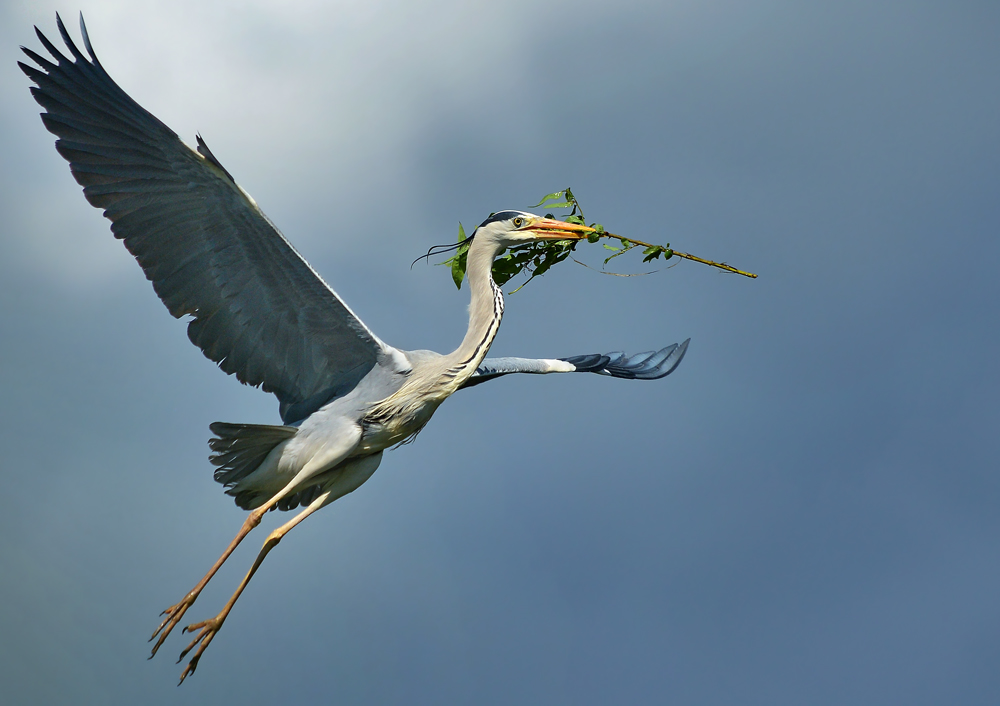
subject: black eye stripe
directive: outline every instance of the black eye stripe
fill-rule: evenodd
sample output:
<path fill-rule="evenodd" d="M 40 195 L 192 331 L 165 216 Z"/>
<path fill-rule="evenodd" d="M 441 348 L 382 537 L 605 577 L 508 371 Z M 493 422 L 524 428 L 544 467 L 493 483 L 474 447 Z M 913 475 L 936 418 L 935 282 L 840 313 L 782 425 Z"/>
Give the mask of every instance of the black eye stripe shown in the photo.
<path fill-rule="evenodd" d="M 523 217 L 527 215 L 523 212 L 511 210 L 507 210 L 505 211 L 497 212 L 491 215 L 491 216 L 481 223 L 479 227 L 483 227 L 494 222 L 508 220 L 519 216 Z"/>

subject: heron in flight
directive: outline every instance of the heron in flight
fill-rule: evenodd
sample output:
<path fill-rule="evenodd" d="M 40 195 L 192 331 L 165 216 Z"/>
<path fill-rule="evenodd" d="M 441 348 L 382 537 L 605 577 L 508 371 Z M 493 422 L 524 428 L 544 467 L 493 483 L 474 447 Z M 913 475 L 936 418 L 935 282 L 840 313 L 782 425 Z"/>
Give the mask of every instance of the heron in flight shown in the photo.
<path fill-rule="evenodd" d="M 188 338 L 225 372 L 278 397 L 281 425 L 213 423 L 210 444 L 216 479 L 248 514 L 235 538 L 205 576 L 180 601 L 163 612 L 165 618 L 153 634 L 152 658 L 226 559 L 269 510 L 304 509 L 271 533 L 236 591 L 216 617 L 185 627 L 195 636 L 177 661 L 195 649 L 179 681 L 194 673 L 200 659 L 266 555 L 294 527 L 311 514 L 360 487 L 378 467 L 385 449 L 414 438 L 445 399 L 459 390 L 509 374 L 587 372 L 629 379 L 652 380 L 671 374 L 683 358 L 689 341 L 642 354 L 595 354 L 558 359 L 486 358 L 505 311 L 503 295 L 490 274 L 494 259 L 507 248 L 535 240 L 584 238 L 592 229 L 519 211 L 499 211 L 482 222 L 470 238 L 466 269 L 471 293 L 469 328 L 459 347 L 449 354 L 396 349 L 376 336 L 293 248 L 198 136 L 196 151 L 188 147 L 169 128 L 129 97 L 110 77 L 96 57 L 81 16 L 80 27 L 87 57 L 78 49 L 57 14 L 57 27 L 72 58 L 65 57 L 36 27 L 36 34 L 52 59 L 21 47 L 36 66 L 18 65 L 35 84 L 30 91 L 44 110 L 41 117 L 89 202 L 103 211 L 173 317 L 189 316 Z"/>

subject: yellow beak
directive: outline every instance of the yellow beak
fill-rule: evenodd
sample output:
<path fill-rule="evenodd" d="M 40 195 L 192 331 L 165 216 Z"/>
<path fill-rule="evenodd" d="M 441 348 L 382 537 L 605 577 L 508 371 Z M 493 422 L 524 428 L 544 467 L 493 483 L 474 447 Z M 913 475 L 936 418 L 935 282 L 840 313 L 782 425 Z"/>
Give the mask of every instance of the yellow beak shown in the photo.
<path fill-rule="evenodd" d="M 543 239 L 563 240 L 570 239 L 581 239 L 586 237 L 588 233 L 595 232 L 592 228 L 582 225 L 540 217 L 517 230 L 531 232 L 536 238 Z"/>

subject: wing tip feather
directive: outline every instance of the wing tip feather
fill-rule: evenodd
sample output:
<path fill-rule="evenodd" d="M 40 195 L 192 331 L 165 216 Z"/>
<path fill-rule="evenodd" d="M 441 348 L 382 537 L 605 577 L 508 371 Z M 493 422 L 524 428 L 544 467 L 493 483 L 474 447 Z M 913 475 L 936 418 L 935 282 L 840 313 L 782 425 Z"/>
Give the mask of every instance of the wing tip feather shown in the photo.
<path fill-rule="evenodd" d="M 222 171 L 229 180 L 234 184 L 236 183 L 234 178 L 215 156 L 207 145 L 200 133 L 196 133 L 197 149 L 198 153 L 202 155 L 207 161 Z"/>
<path fill-rule="evenodd" d="M 92 60 L 95 65 L 100 66 L 100 63 L 97 57 L 90 40 L 88 31 L 85 22 L 82 10 L 79 14 L 79 22 L 81 34 L 85 49 L 86 49 Z"/>

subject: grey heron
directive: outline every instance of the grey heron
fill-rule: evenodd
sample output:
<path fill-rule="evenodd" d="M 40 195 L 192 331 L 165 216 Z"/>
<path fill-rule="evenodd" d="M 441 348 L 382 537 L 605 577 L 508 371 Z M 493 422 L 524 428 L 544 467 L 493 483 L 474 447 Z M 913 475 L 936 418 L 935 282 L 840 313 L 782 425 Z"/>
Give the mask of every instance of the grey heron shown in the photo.
<path fill-rule="evenodd" d="M 505 299 L 490 274 L 494 259 L 508 247 L 535 240 L 584 238 L 591 228 L 509 209 L 491 215 L 470 235 L 467 272 L 471 297 L 468 331 L 458 348 L 447 354 L 396 349 L 375 335 L 292 247 L 198 136 L 196 149 L 189 148 L 169 128 L 131 99 L 110 77 L 96 57 L 81 16 L 80 25 L 86 56 L 79 50 L 57 14 L 57 27 L 72 58 L 65 57 L 36 27 L 36 34 L 52 59 L 21 47 L 36 66 L 18 65 L 35 84 L 30 91 L 44 110 L 41 117 L 90 204 L 101 209 L 174 318 L 189 317 L 188 336 L 209 359 L 241 382 L 277 396 L 281 425 L 213 423 L 210 443 L 216 479 L 248 514 L 235 538 L 200 582 L 171 608 L 153 635 L 152 657 L 226 559 L 269 510 L 304 509 L 268 536 L 251 568 L 218 616 L 183 628 L 196 633 L 178 661 L 195 649 L 179 680 L 190 675 L 266 555 L 286 533 L 311 514 L 360 487 L 378 467 L 385 449 L 414 438 L 445 399 L 461 389 L 513 373 L 591 372 L 621 378 L 651 380 L 669 375 L 683 359 L 689 341 L 638 355 L 598 354 L 555 359 L 486 358 L 502 319 Z"/>

